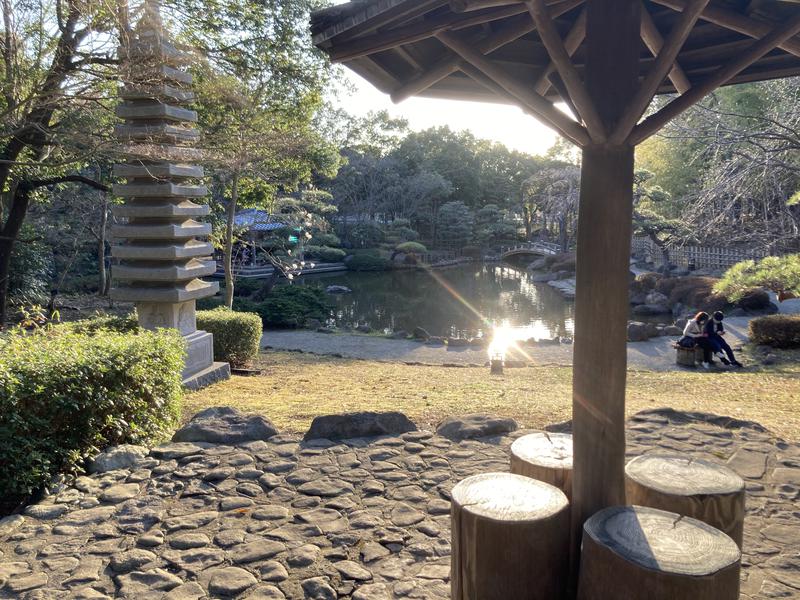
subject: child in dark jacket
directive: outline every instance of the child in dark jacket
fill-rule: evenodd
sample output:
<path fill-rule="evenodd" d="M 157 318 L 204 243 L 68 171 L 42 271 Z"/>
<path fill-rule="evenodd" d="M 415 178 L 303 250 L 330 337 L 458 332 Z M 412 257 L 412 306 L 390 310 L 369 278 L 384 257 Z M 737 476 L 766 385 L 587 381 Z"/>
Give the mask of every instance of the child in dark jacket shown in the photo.
<path fill-rule="evenodd" d="M 705 325 L 705 332 L 714 352 L 725 365 L 731 364 L 738 367 L 742 367 L 742 364 L 737 361 L 732 349 L 723 336 L 726 334 L 723 323 L 724 315 L 721 311 L 716 311 L 711 319 L 708 320 Z"/>

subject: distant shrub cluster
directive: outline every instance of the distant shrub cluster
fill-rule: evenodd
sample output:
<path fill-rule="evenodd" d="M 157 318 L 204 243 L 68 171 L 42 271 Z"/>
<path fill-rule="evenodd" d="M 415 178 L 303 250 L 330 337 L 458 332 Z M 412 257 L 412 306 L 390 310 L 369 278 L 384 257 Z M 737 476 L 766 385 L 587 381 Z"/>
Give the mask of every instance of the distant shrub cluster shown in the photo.
<path fill-rule="evenodd" d="M 293 328 L 303 326 L 307 320 L 312 319 L 323 321 L 328 319 L 332 306 L 328 297 L 322 288 L 313 286 L 291 285 L 281 285 L 275 287 L 270 294 L 262 302 L 249 299 L 235 299 L 233 305 L 235 311 L 255 313 L 260 316 L 264 327 L 275 328 Z"/>
<path fill-rule="evenodd" d="M 777 348 L 800 348 L 800 315 L 785 315 L 777 314 L 751 319 L 749 326 L 749 338 L 754 344 L 771 346 Z"/>
<path fill-rule="evenodd" d="M 399 252 L 418 254 L 423 254 L 427 253 L 427 248 L 423 244 L 416 242 L 412 241 L 409 241 L 398 244 L 395 249 Z"/>
<path fill-rule="evenodd" d="M 306 260 L 317 260 L 320 262 L 329 263 L 342 262 L 346 255 L 345 251 L 338 248 L 334 248 L 326 246 L 319 246 L 309 245 L 304 248 L 304 256 Z"/>
<path fill-rule="evenodd" d="M 79 472 L 84 461 L 105 446 L 123 443 L 144 443 L 160 439 L 176 424 L 182 395 L 181 373 L 183 368 L 184 346 L 179 334 L 173 331 L 122 333 L 99 327 L 95 321 L 90 325 L 70 325 L 27 333 L 12 331 L 0 340 L 0 496 L 7 507 L 48 484 L 58 472 Z"/>
<path fill-rule="evenodd" d="M 383 271 L 391 268 L 391 262 L 387 259 L 377 254 L 359 253 L 361 254 L 353 254 L 346 259 L 345 264 L 348 270 L 355 271 Z"/>
<path fill-rule="evenodd" d="M 246 367 L 259 353 L 262 330 L 262 321 L 260 315 L 253 312 L 237 312 L 220 307 L 213 310 L 197 311 L 197 328 L 212 333 L 214 345 L 214 359 L 218 361 L 227 362 L 234 368 Z"/>

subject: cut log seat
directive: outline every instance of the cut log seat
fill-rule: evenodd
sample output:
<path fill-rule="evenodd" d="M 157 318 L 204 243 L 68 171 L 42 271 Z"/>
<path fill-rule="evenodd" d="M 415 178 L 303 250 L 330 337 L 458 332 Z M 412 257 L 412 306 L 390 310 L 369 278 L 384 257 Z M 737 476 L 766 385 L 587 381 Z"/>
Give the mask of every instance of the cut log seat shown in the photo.
<path fill-rule="evenodd" d="M 698 362 L 702 362 L 703 358 L 703 351 L 701 347 L 686 348 L 675 343 L 673 347 L 676 349 L 676 364 L 680 366 L 690 367 L 694 367 Z"/>
<path fill-rule="evenodd" d="M 468 477 L 454 486 L 451 496 L 452 543 L 451 560 L 451 600 L 549 600 L 562 598 L 567 585 L 569 553 L 569 503 L 563 492 L 551 485 L 526 477 L 509 473 L 488 473 Z"/>
<path fill-rule="evenodd" d="M 518 438 L 511 446 L 511 455 L 510 462 L 511 472 L 548 483 L 562 490 L 570 501 L 572 497 L 572 483 L 573 449 L 572 434 L 538 432 Z"/>
<path fill-rule="evenodd" d="M 669 512 L 647 507 L 633 506 L 615 506 L 603 510 L 590 517 L 584 525 L 578 592 L 578 600 L 738 600 L 741 552 L 732 539 L 718 530 L 700 521 Z"/>
<path fill-rule="evenodd" d="M 745 484 L 742 478 L 728 467 L 708 461 L 677 456 L 653 454 L 637 457 L 626 465 L 626 495 L 627 503 L 666 510 L 703 521 L 729 535 L 741 549 L 745 511 Z"/>

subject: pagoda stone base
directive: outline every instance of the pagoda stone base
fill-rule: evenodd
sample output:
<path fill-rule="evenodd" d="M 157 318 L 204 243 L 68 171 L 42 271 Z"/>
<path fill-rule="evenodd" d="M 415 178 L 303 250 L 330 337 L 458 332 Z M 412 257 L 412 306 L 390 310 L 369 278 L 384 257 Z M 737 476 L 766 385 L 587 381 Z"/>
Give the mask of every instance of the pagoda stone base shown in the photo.
<path fill-rule="evenodd" d="M 190 336 L 196 331 L 195 300 L 176 303 L 150 302 L 140 302 L 136 304 L 137 311 L 140 325 L 145 329 L 172 328 L 177 329 L 184 336 Z"/>
<path fill-rule="evenodd" d="M 215 362 L 212 365 L 183 380 L 184 387 L 190 390 L 197 390 L 208 386 L 220 381 L 229 379 L 231 375 L 229 363 Z"/>
<path fill-rule="evenodd" d="M 211 366 L 214 361 L 213 348 L 213 335 L 204 331 L 196 331 L 188 335 L 184 335 L 184 339 L 186 343 L 186 360 L 184 369 L 182 374 L 185 379 Z"/>

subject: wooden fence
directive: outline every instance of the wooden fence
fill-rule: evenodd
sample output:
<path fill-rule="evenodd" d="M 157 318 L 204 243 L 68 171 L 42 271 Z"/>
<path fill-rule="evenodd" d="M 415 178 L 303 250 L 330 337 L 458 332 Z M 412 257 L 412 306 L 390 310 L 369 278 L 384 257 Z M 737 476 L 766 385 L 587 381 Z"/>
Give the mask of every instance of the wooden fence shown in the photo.
<path fill-rule="evenodd" d="M 757 260 L 770 255 L 767 251 L 760 249 L 726 248 L 720 247 L 692 246 L 672 246 L 668 246 L 670 262 L 679 267 L 690 269 L 712 269 L 717 270 L 726 269 L 735 264 L 744 260 L 753 259 Z M 632 252 L 641 256 L 647 261 L 659 266 L 664 265 L 664 258 L 661 251 L 649 238 L 636 236 L 632 241 Z"/>

